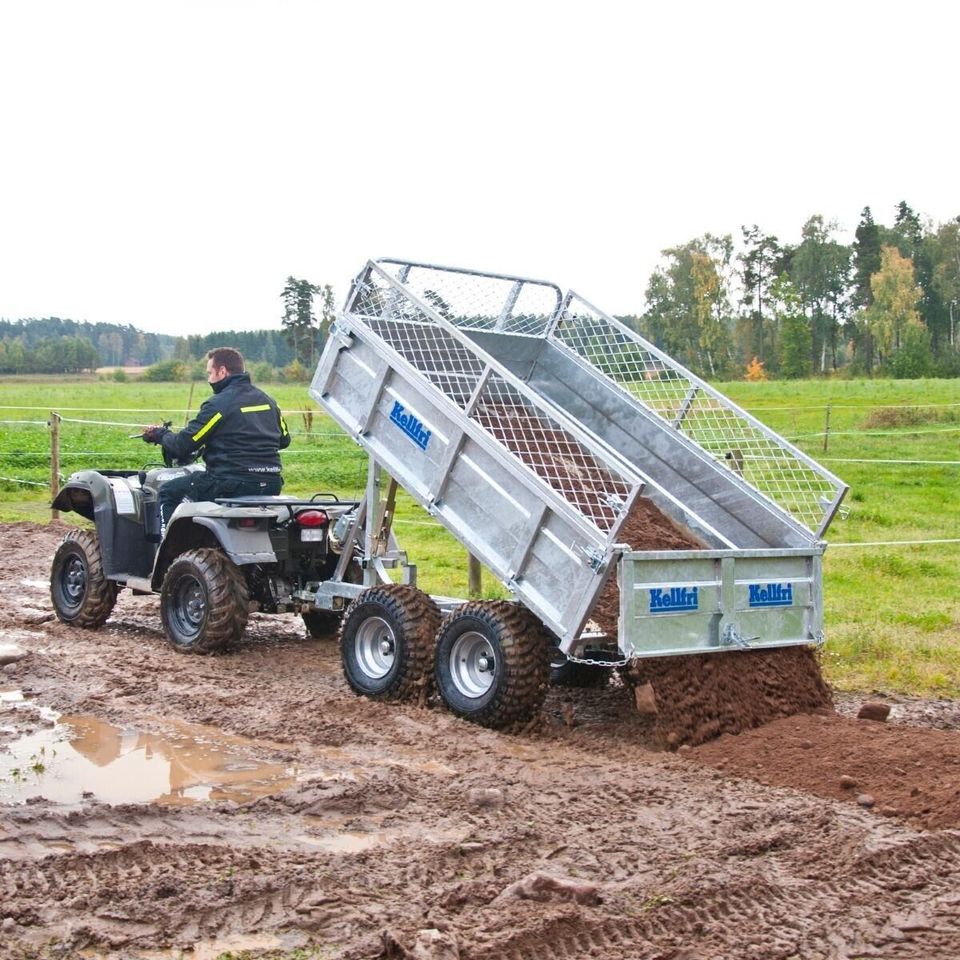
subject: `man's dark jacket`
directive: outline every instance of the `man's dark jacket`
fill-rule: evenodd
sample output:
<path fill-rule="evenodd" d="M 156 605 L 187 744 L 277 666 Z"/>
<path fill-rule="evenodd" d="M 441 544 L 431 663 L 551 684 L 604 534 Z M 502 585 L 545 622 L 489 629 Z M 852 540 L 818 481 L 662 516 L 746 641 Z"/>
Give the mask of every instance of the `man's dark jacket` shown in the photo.
<path fill-rule="evenodd" d="M 251 384 L 249 373 L 232 374 L 213 385 L 214 396 L 203 403 L 196 417 L 179 432 L 167 431 L 160 440 L 162 446 L 173 458 L 182 460 L 201 448 L 208 474 L 223 478 L 253 479 L 265 475 L 279 475 L 282 470 L 278 451 L 290 445 L 290 435 L 276 402 L 268 395 Z"/>

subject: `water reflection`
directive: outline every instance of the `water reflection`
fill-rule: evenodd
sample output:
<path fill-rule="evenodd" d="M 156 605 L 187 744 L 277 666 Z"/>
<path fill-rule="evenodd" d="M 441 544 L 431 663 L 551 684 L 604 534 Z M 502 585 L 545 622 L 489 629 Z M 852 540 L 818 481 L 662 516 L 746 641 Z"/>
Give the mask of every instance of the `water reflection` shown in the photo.
<path fill-rule="evenodd" d="M 153 802 L 176 804 L 229 800 L 243 802 L 288 788 L 297 780 L 297 766 L 253 760 L 254 749 L 265 745 L 228 735 L 215 728 L 176 724 L 169 733 L 159 734 L 118 727 L 91 716 L 62 716 L 54 727 L 30 733 L 9 745 L 9 753 L 0 756 L 0 798 L 8 802 L 20 802 L 37 795 L 58 803 L 79 802 L 86 794 L 108 803 Z"/>

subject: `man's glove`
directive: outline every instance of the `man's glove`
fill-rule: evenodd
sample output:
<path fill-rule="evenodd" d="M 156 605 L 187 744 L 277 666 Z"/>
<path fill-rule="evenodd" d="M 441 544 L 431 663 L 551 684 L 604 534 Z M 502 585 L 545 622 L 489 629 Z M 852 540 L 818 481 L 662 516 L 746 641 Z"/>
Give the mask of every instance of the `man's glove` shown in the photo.
<path fill-rule="evenodd" d="M 169 431 L 167 427 L 160 425 L 155 425 L 145 428 L 142 434 L 142 438 L 144 442 L 154 444 L 160 444 L 163 436 Z"/>

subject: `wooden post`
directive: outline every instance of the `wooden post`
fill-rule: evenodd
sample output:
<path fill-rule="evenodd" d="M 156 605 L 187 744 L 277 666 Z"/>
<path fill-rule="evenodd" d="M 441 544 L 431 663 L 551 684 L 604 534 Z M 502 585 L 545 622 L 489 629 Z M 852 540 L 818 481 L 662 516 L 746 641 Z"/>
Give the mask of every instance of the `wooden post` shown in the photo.
<path fill-rule="evenodd" d="M 481 565 L 479 559 L 468 553 L 468 595 L 472 600 L 480 597 L 482 592 L 481 573 Z"/>
<path fill-rule="evenodd" d="M 826 407 L 825 420 L 825 426 L 823 446 L 823 452 L 827 454 L 830 428 L 830 419 L 831 407 L 829 403 Z"/>
<path fill-rule="evenodd" d="M 60 489 L 59 482 L 60 464 L 59 429 L 60 417 L 58 413 L 51 411 L 49 423 L 51 444 L 51 473 L 50 478 L 51 502 L 55 501 Z M 59 510 L 52 510 L 52 519 L 59 519 Z"/>
<path fill-rule="evenodd" d="M 187 404 L 187 409 L 184 421 L 184 426 L 188 425 L 190 418 L 190 414 L 192 407 L 192 397 L 194 389 L 194 381 L 191 379 L 189 388 Z"/>

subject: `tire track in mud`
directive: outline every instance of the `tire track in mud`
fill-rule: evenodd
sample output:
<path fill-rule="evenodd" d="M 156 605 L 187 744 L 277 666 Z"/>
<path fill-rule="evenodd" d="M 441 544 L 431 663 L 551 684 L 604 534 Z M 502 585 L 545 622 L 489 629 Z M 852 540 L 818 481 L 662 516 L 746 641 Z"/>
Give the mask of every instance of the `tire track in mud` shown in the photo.
<path fill-rule="evenodd" d="M 842 866 L 835 877 L 777 884 L 761 877 L 671 893 L 652 894 L 639 907 L 644 917 L 591 917 L 584 912 L 526 926 L 492 948 L 470 952 L 471 960 L 578 960 L 582 958 L 663 957 L 665 949 L 691 947 L 690 958 L 737 955 L 776 958 L 844 956 L 897 957 L 955 956 L 960 948 L 960 832 L 916 836 L 861 856 Z M 889 893 L 899 894 L 900 912 L 890 916 Z M 930 953 L 949 948 L 951 953 Z"/>

